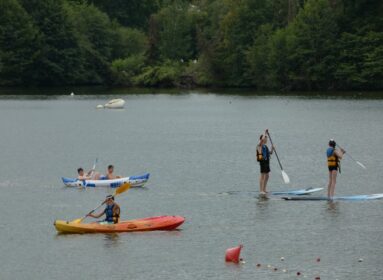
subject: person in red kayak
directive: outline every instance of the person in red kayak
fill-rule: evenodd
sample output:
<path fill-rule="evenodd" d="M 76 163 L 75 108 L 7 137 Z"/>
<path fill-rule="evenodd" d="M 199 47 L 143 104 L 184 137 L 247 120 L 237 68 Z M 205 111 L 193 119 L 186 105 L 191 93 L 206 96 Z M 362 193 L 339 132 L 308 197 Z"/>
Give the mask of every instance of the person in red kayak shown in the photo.
<path fill-rule="evenodd" d="M 256 151 L 257 160 L 260 164 L 260 172 L 261 174 L 259 182 L 260 186 L 260 194 L 262 195 L 266 195 L 267 191 L 266 192 L 267 183 L 269 178 L 270 168 L 270 156 L 273 152 L 274 150 L 274 146 L 272 146 L 270 151 L 267 145 L 267 134 L 268 130 L 266 129 L 265 133 L 260 136 Z"/>
<path fill-rule="evenodd" d="M 345 153 L 345 151 L 341 147 L 338 151 L 338 149 L 336 149 L 336 142 L 332 139 L 331 138 L 328 144 L 329 146 L 326 153 L 327 153 L 327 162 L 329 173 L 328 193 L 328 197 L 330 200 L 333 198 L 335 191 L 336 182 L 338 171 L 339 169 L 339 173 L 341 172 L 340 167 L 340 161 Z"/>
<path fill-rule="evenodd" d="M 109 180 L 121 178 L 121 176 L 118 176 L 113 174 L 114 170 L 114 166 L 113 165 L 109 165 L 107 169 L 106 179 L 110 179 Z"/>
<path fill-rule="evenodd" d="M 106 202 L 106 208 L 101 213 L 97 214 L 90 213 L 86 216 L 89 216 L 95 218 L 99 218 L 104 215 L 106 216 L 105 220 L 102 222 L 110 223 L 114 223 L 114 224 L 118 223 L 120 215 L 120 207 L 114 200 L 114 196 L 110 195 L 109 194 L 104 202 L 105 204 Z"/>

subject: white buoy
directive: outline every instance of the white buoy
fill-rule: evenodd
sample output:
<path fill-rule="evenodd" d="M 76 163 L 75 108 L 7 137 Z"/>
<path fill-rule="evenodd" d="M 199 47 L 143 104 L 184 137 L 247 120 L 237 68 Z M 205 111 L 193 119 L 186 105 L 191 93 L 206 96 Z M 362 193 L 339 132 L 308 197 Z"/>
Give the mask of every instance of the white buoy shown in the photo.
<path fill-rule="evenodd" d="M 120 109 L 124 108 L 125 102 L 123 99 L 113 99 L 111 100 L 103 106 L 106 108 L 111 109 Z"/>
<path fill-rule="evenodd" d="M 102 105 L 98 105 L 97 104 L 96 109 L 103 109 L 105 107 Z"/>
<path fill-rule="evenodd" d="M 71 92 L 70 96 L 74 96 L 75 95 L 74 92 Z"/>

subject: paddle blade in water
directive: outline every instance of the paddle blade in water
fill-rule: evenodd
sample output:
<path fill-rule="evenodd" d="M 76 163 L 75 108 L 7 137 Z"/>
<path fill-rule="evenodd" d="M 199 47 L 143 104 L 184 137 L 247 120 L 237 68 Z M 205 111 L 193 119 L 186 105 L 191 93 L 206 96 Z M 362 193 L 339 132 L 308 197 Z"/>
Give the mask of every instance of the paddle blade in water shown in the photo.
<path fill-rule="evenodd" d="M 115 192 L 114 196 L 115 196 L 124 192 L 128 190 L 131 186 L 132 185 L 128 182 L 126 183 L 125 183 L 116 189 Z"/>
<path fill-rule="evenodd" d="M 357 161 L 355 162 L 364 169 L 366 169 L 366 168 L 361 162 Z"/>
<path fill-rule="evenodd" d="M 287 174 L 284 170 L 280 171 L 282 172 L 282 176 L 285 184 L 289 184 L 290 182 L 289 176 Z"/>

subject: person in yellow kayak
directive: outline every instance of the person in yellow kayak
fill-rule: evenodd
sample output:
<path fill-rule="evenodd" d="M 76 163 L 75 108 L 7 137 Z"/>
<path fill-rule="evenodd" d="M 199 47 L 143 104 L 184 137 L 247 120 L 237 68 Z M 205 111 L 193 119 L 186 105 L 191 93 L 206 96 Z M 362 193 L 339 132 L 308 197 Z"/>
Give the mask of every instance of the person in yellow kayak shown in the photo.
<path fill-rule="evenodd" d="M 120 207 L 114 200 L 114 196 L 110 195 L 109 194 L 104 202 L 106 205 L 105 210 L 98 214 L 89 213 L 87 216 L 95 218 L 99 218 L 104 215 L 106 216 L 105 220 L 102 222 L 110 223 L 114 223 L 114 224 L 118 223 L 120 215 Z"/>
<path fill-rule="evenodd" d="M 114 166 L 113 165 L 109 165 L 107 169 L 106 179 L 112 180 L 113 179 L 121 178 L 121 176 L 115 175 L 113 174 L 114 170 Z"/>
<path fill-rule="evenodd" d="M 333 198 L 335 191 L 336 182 L 338 171 L 339 169 L 339 173 L 341 172 L 340 165 L 340 161 L 345 153 L 345 150 L 341 148 L 340 149 L 336 149 L 336 142 L 332 139 L 330 139 L 328 146 L 329 144 L 329 146 L 327 150 L 327 162 L 329 173 L 328 194 L 328 198 L 331 199 Z"/>
<path fill-rule="evenodd" d="M 260 186 L 260 194 L 262 195 L 266 195 L 267 191 L 266 192 L 267 183 L 269 178 L 270 168 L 270 156 L 273 152 L 274 150 L 274 146 L 272 146 L 270 151 L 267 145 L 267 134 L 268 130 L 266 130 L 265 133 L 260 136 L 259 142 L 257 146 L 256 152 L 257 160 L 260 164 L 260 172 L 261 174 L 259 182 Z"/>
<path fill-rule="evenodd" d="M 100 174 L 94 170 L 93 169 L 89 170 L 85 175 L 84 169 L 81 167 L 77 169 L 77 173 L 78 173 L 77 179 L 82 180 L 99 180 L 100 178 Z"/>

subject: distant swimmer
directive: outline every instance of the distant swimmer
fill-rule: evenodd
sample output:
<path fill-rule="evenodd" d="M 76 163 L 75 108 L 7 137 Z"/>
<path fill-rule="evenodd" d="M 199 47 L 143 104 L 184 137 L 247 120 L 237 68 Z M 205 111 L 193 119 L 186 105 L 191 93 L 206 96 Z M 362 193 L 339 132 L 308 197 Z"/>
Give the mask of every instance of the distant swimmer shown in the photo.
<path fill-rule="evenodd" d="M 266 192 L 267 183 L 269 178 L 270 166 L 270 156 L 273 152 L 274 150 L 274 146 L 272 146 L 271 151 L 269 149 L 267 145 L 267 135 L 268 131 L 266 129 L 265 133 L 260 136 L 256 151 L 257 160 L 260 164 L 260 173 L 261 173 L 259 182 L 260 186 L 260 194 L 262 195 L 266 195 L 267 191 Z"/>
<path fill-rule="evenodd" d="M 100 174 L 93 169 L 89 170 L 85 175 L 85 173 L 82 167 L 81 167 L 77 169 L 78 174 L 77 179 L 82 180 L 99 180 L 100 176 Z"/>
<path fill-rule="evenodd" d="M 336 182 L 338 171 L 339 169 L 339 173 L 341 172 L 340 165 L 340 161 L 345 153 L 345 150 L 341 148 L 340 149 L 336 149 L 336 142 L 332 139 L 330 139 L 328 146 L 329 144 L 329 146 L 327 150 L 327 162 L 329 173 L 328 194 L 328 198 L 331 199 L 333 198 L 335 191 Z"/>
<path fill-rule="evenodd" d="M 107 169 L 106 179 L 110 179 L 108 180 L 114 179 L 121 178 L 121 176 L 118 176 L 113 174 L 114 170 L 114 166 L 113 165 L 109 165 Z"/>

